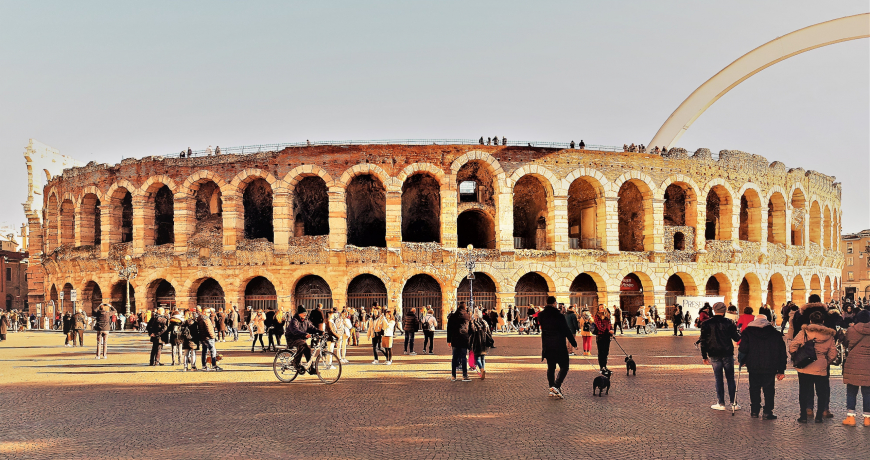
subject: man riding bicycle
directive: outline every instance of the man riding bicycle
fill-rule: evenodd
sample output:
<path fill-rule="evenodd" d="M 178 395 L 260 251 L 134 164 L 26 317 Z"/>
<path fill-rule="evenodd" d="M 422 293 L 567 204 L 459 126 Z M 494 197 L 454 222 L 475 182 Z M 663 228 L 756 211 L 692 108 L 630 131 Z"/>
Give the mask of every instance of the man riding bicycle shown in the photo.
<path fill-rule="evenodd" d="M 295 355 L 293 364 L 295 369 L 299 369 L 301 359 L 303 354 L 308 362 L 311 358 L 311 350 L 306 341 L 306 339 L 311 337 L 311 334 L 319 334 L 322 332 L 316 327 L 306 318 L 307 314 L 305 307 L 303 305 L 299 305 L 295 314 L 287 327 L 285 334 L 288 349 L 297 348 L 297 352 Z M 313 375 L 316 371 L 313 366 L 309 369 L 309 373 Z"/>

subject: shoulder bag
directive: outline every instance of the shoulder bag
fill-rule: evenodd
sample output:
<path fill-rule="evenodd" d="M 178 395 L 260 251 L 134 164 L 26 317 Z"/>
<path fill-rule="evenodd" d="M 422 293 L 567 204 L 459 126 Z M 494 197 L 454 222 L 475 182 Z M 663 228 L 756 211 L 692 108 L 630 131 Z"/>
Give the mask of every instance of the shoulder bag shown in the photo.
<path fill-rule="evenodd" d="M 795 368 L 800 369 L 805 368 L 817 360 L 817 356 L 815 348 L 815 339 L 809 340 L 805 330 L 804 333 L 805 342 L 793 353 L 791 357 Z"/>

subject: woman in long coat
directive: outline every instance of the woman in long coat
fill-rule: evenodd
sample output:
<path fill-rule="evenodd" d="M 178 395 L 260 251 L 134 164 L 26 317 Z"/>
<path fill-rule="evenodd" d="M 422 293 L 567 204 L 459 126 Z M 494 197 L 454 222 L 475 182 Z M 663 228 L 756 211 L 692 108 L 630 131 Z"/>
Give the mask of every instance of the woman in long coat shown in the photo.
<path fill-rule="evenodd" d="M 843 424 L 849 426 L 855 426 L 855 412 L 857 401 L 857 395 L 859 388 L 862 394 L 863 412 L 863 423 L 864 427 L 870 427 L 870 311 L 864 310 L 854 316 L 854 323 L 847 329 L 845 349 L 849 350 L 843 369 L 843 381 L 847 386 L 847 416 Z"/>

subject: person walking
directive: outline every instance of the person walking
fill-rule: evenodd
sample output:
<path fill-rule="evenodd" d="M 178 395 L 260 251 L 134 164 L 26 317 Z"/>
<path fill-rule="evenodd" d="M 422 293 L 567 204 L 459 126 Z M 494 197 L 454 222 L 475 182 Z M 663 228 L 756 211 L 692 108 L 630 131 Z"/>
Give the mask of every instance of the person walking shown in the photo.
<path fill-rule="evenodd" d="M 157 309 L 157 314 L 153 314 L 147 326 L 147 331 L 149 335 L 152 346 L 150 357 L 149 365 L 154 366 L 158 365 L 162 366 L 163 365 L 160 360 L 163 344 L 162 335 L 168 331 L 168 322 L 164 314 L 165 311 L 163 307 Z"/>
<path fill-rule="evenodd" d="M 257 340 L 259 340 L 261 348 L 261 352 L 265 352 L 266 350 L 263 340 L 263 334 L 265 330 L 265 326 L 266 316 L 260 309 L 252 314 L 252 318 L 249 326 L 253 335 L 251 352 L 254 352 L 254 350 Z"/>
<path fill-rule="evenodd" d="M 584 310 L 581 314 L 578 324 L 582 343 L 583 356 L 591 356 L 592 330 L 594 324 L 594 320 L 591 314 L 588 310 Z"/>
<path fill-rule="evenodd" d="M 72 332 L 71 346 L 76 347 L 76 338 L 78 338 L 79 347 L 83 347 L 83 341 L 84 333 L 87 323 L 87 318 L 82 309 L 78 309 L 71 322 Z M 98 309 L 102 307 L 101 305 Z"/>
<path fill-rule="evenodd" d="M 392 363 L 392 350 L 394 334 L 396 323 L 395 315 L 392 310 L 387 310 L 381 317 L 381 326 L 382 332 L 381 347 L 386 359 L 385 364 L 390 366 Z"/>
<path fill-rule="evenodd" d="M 270 351 L 277 351 L 274 339 L 277 331 L 279 327 L 278 322 L 276 319 L 276 312 L 274 308 L 269 308 L 265 314 L 265 319 L 264 323 L 265 327 L 265 332 L 268 338 L 268 344 L 266 348 Z"/>
<path fill-rule="evenodd" d="M 452 377 L 452 381 L 456 382 L 456 372 L 457 368 L 461 367 L 463 375 L 462 382 L 468 382 L 472 381 L 468 377 L 468 363 L 467 359 L 470 336 L 470 327 L 471 317 L 466 307 L 466 303 L 462 300 L 458 305 L 456 310 L 452 313 L 448 319 L 446 331 L 447 333 L 447 343 L 452 349 L 452 359 L 451 363 Z"/>
<path fill-rule="evenodd" d="M 482 381 L 486 378 L 485 363 L 485 358 L 490 347 L 493 341 L 492 334 L 492 329 L 479 310 L 477 311 L 470 325 L 471 332 L 470 337 L 470 349 L 474 352 L 475 368 Z"/>
<path fill-rule="evenodd" d="M 65 347 L 70 347 L 70 342 L 72 335 L 72 330 L 73 320 L 72 316 L 69 312 L 65 312 L 62 319 L 62 329 L 65 336 Z"/>
<path fill-rule="evenodd" d="M 184 357 L 183 367 L 185 371 L 191 370 L 196 372 L 196 351 L 199 346 L 199 339 L 198 324 L 195 318 L 195 313 L 190 311 L 186 313 L 186 318 L 181 328 L 180 334 L 182 338 L 182 346 Z"/>
<path fill-rule="evenodd" d="M 172 364 L 170 365 L 182 364 L 181 348 L 183 343 L 183 338 L 181 335 L 181 328 L 184 322 L 183 316 L 177 311 L 173 311 L 169 320 L 168 327 L 169 343 L 171 348 Z"/>
<path fill-rule="evenodd" d="M 741 367 L 745 365 L 748 371 L 750 406 L 750 415 L 754 418 L 759 417 L 759 413 L 762 409 L 761 402 L 761 393 L 764 392 L 763 420 L 774 420 L 778 417 L 773 414 L 775 395 L 775 380 L 783 380 L 787 364 L 787 356 L 785 344 L 782 334 L 768 321 L 764 315 L 759 315 L 742 331 L 738 351 L 738 362 Z"/>
<path fill-rule="evenodd" d="M 570 330 L 573 336 L 576 336 L 577 332 L 580 331 L 580 326 L 576 312 L 576 305 L 571 305 L 568 310 L 565 316 Z M 566 339 L 569 355 L 575 355 L 574 349 Z"/>
<path fill-rule="evenodd" d="M 198 326 L 200 342 L 202 347 L 201 360 L 203 371 L 208 371 L 207 362 L 207 355 L 211 356 L 212 370 L 219 371 L 223 370 L 217 363 L 217 352 L 215 346 L 215 341 L 216 337 L 215 328 L 210 316 L 214 313 L 214 309 L 210 308 L 199 315 L 198 321 Z"/>
<path fill-rule="evenodd" d="M 725 382 L 727 381 L 728 391 L 731 407 L 735 410 L 739 410 L 740 406 L 735 403 L 736 386 L 733 373 L 734 359 L 734 342 L 739 341 L 740 337 L 735 324 L 724 316 L 728 307 L 722 302 L 717 302 L 712 307 L 714 316 L 700 324 L 701 335 L 699 340 L 703 363 L 712 366 L 716 383 L 717 403 L 711 406 L 712 409 L 723 411 L 727 409 L 724 399 L 725 393 Z"/>
<path fill-rule="evenodd" d="M 238 341 L 239 335 L 239 316 L 238 307 L 234 305 L 231 309 L 228 315 L 228 327 L 233 337 L 234 342 Z"/>
<path fill-rule="evenodd" d="M 217 335 L 216 341 L 225 342 L 226 337 L 228 330 L 226 321 L 227 315 L 222 307 L 217 313 L 215 322 L 215 326 Z"/>
<path fill-rule="evenodd" d="M 424 316 L 422 320 L 422 329 L 424 336 L 423 352 L 426 353 L 428 343 L 428 354 L 434 354 L 433 350 L 434 344 L 434 333 L 437 327 L 437 320 L 434 315 L 434 309 L 429 308 Z"/>
<path fill-rule="evenodd" d="M 415 334 L 419 329 L 420 327 L 416 312 L 416 308 L 412 308 L 404 313 L 402 321 L 402 328 L 404 332 L 404 355 L 417 355 L 414 351 L 414 346 Z"/>
<path fill-rule="evenodd" d="M 337 355 L 341 363 L 346 364 L 350 362 L 346 359 L 346 354 L 348 343 L 352 334 L 353 326 L 348 316 L 348 310 L 343 308 L 337 316 L 334 328 L 337 331 L 338 337 L 336 348 Z"/>
<path fill-rule="evenodd" d="M 813 394 L 814 390 L 818 400 L 818 410 L 815 415 L 815 423 L 822 423 L 826 416 L 824 412 L 828 410 L 830 394 L 829 365 L 838 356 L 834 338 L 835 331 L 824 326 L 824 315 L 819 311 L 814 311 L 807 316 L 808 324 L 803 324 L 789 345 L 789 352 L 794 353 L 806 342 L 813 341 L 817 358 L 815 361 L 803 368 L 798 369 L 800 415 L 798 419 L 798 423 L 807 423 L 809 419 L 813 417 L 814 398 Z"/>
<path fill-rule="evenodd" d="M 555 308 L 556 300 L 555 296 L 547 296 L 547 304 L 538 314 L 538 320 L 541 330 L 542 352 L 542 361 L 547 360 L 547 374 L 549 395 L 564 399 L 564 394 L 561 388 L 569 369 L 569 357 L 565 339 L 574 347 L 578 346 L 566 322 L 564 316 Z M 555 369 L 558 364 L 560 372 L 556 376 Z"/>
<path fill-rule="evenodd" d="M 614 305 L 613 307 L 614 333 L 615 336 L 616 328 L 618 327 L 621 335 L 624 335 L 623 324 L 623 314 L 622 310 L 618 305 Z"/>
<path fill-rule="evenodd" d="M 381 348 L 384 332 L 382 328 L 382 324 L 380 312 L 380 308 L 373 306 L 367 329 L 367 335 L 371 342 L 374 359 L 372 364 L 379 364 L 378 353 L 380 349 L 386 358 L 386 352 Z"/>
<path fill-rule="evenodd" d="M 608 370 L 607 365 L 609 355 L 610 343 L 613 334 L 610 313 L 604 304 L 598 306 L 598 312 L 594 318 L 598 359 L 599 366 L 601 371 Z"/>
<path fill-rule="evenodd" d="M 0 341 L 5 341 L 7 333 L 10 326 L 10 322 L 9 317 L 6 311 L 0 311 Z"/>
<path fill-rule="evenodd" d="M 672 316 L 672 320 L 673 326 L 674 336 L 677 336 L 679 331 L 679 336 L 683 336 L 682 325 L 683 321 L 682 306 L 675 304 Z"/>
<path fill-rule="evenodd" d="M 863 412 L 863 423 L 864 427 L 870 427 L 870 311 L 862 310 L 853 316 L 851 325 L 846 332 L 845 346 L 848 351 L 848 355 L 843 367 L 843 381 L 846 385 L 847 416 L 842 423 L 847 426 L 855 426 L 857 396 L 859 388 L 862 396 Z"/>
<path fill-rule="evenodd" d="M 736 324 L 741 335 L 745 329 L 751 322 L 755 321 L 756 317 L 753 313 L 753 309 L 747 306 L 743 310 L 743 314 L 738 317 Z"/>
<path fill-rule="evenodd" d="M 95 313 L 95 318 L 94 329 L 97 333 L 97 340 L 96 359 L 107 359 L 107 339 L 110 328 L 111 316 L 114 308 L 103 302 Z M 82 328 L 79 333 L 82 338 L 86 322 L 86 317 L 80 309 Z M 76 327 L 78 328 L 78 317 Z"/>

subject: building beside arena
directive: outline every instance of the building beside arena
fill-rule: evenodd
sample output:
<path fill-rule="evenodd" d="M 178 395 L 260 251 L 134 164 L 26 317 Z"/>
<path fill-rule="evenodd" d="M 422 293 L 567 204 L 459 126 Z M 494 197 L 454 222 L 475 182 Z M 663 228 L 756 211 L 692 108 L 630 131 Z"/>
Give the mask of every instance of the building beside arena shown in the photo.
<path fill-rule="evenodd" d="M 554 147 L 435 144 L 281 146 L 266 152 L 158 156 L 68 168 L 45 183 L 43 208 L 29 219 L 31 270 L 39 271 L 30 293 L 30 309 L 75 289 L 86 310 L 107 300 L 123 312 L 126 307 L 125 282 L 118 277 L 127 255 L 139 274 L 131 283 L 131 307 L 138 310 L 163 304 L 182 308 L 231 305 L 261 307 L 323 304 L 336 306 L 387 305 L 398 309 L 431 304 L 443 320 L 451 305 L 469 298 L 468 258 L 476 260 L 473 294 L 478 306 L 543 305 L 548 294 L 565 303 L 621 305 L 631 311 L 642 305 L 672 303 L 677 295 L 719 295 L 740 306 L 778 305 L 790 299 L 802 304 L 812 292 L 830 300 L 839 290 L 844 258 L 840 249 L 841 187 L 835 178 L 742 152 L 674 149 L 663 155 Z"/>

